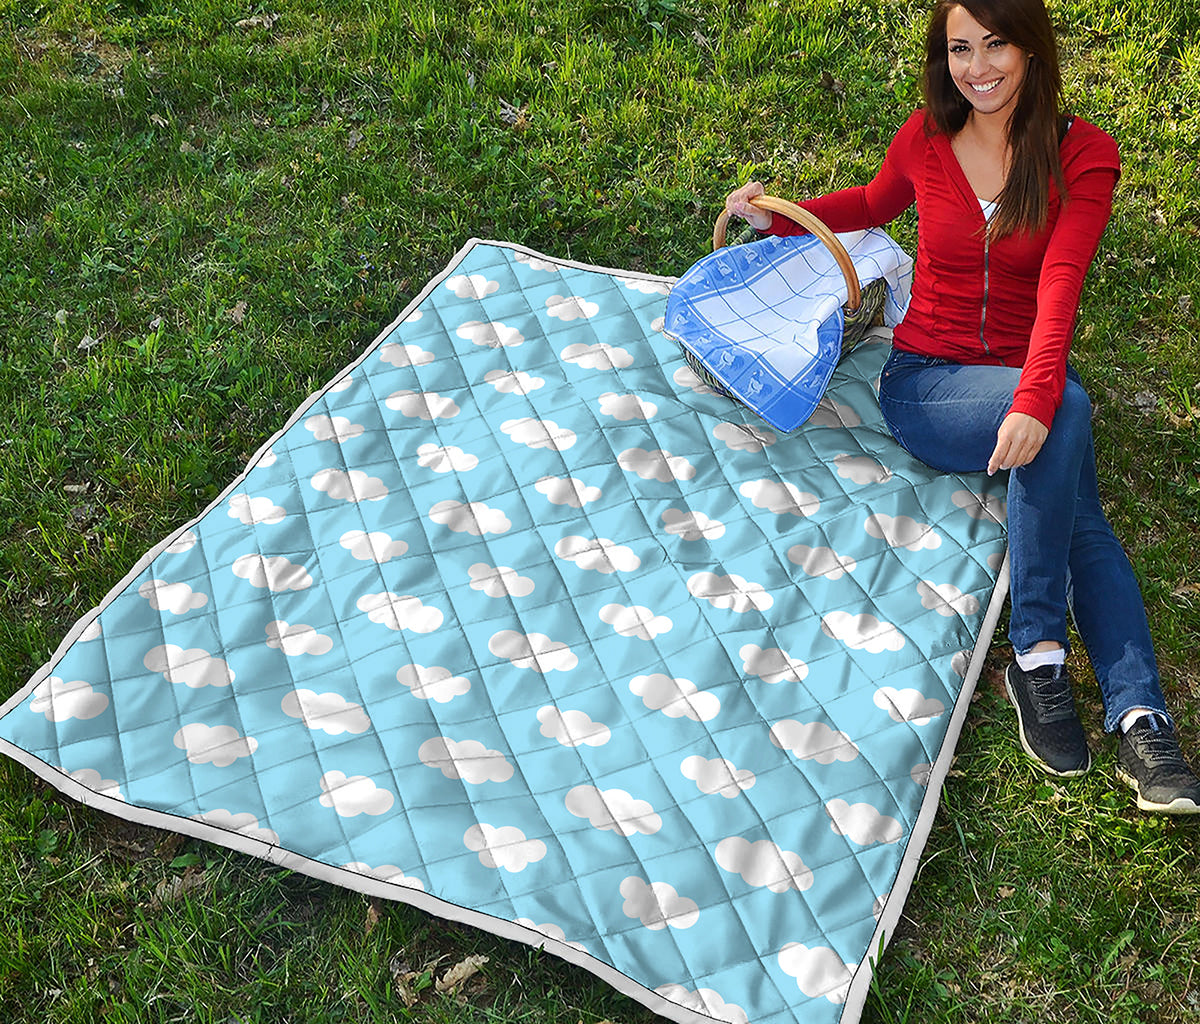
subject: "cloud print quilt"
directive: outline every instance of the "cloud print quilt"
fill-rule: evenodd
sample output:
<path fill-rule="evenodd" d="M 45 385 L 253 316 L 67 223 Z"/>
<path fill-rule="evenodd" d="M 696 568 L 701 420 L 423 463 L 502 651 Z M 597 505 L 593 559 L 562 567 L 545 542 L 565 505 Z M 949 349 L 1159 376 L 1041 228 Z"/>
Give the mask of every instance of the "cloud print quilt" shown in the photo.
<path fill-rule="evenodd" d="M 353 365 L 308 400 L 209 509 L 152 549 L 0 711 L 0 748 L 67 793 L 116 815 L 201 837 L 328 880 L 552 949 L 674 1021 L 831 1022 L 858 1019 L 875 957 L 899 918 L 1005 588 L 1002 483 L 936 473 L 904 454 L 882 424 L 874 391 L 888 332 L 844 360 L 823 403 L 803 429 L 785 437 L 702 385 L 660 329 L 670 281 L 555 260 L 512 245 L 472 241 Z"/>

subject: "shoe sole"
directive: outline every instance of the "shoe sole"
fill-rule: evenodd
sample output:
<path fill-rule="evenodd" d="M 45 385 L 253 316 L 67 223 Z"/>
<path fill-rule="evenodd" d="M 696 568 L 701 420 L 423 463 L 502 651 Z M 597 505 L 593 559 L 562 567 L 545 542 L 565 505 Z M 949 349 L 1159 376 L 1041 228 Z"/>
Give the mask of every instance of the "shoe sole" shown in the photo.
<path fill-rule="evenodd" d="M 1136 804 L 1139 809 L 1143 811 L 1173 815 L 1193 815 L 1200 814 L 1200 804 L 1186 797 L 1177 797 L 1168 804 L 1148 800 L 1141 795 L 1139 783 L 1136 778 L 1122 767 L 1118 765 L 1115 773 L 1118 779 L 1135 791 L 1137 797 Z"/>
<path fill-rule="evenodd" d="M 1082 768 L 1063 771 L 1054 768 L 1043 760 L 1031 747 L 1026 739 L 1023 720 L 1019 703 L 1016 698 L 1006 670 L 1004 682 L 1006 693 L 1018 717 L 1018 734 L 1021 745 L 1025 753 L 1046 773 L 1059 778 L 1072 778 L 1081 776 L 1087 773 L 1092 766 L 1093 760 L 1089 748 L 1087 762 Z"/>

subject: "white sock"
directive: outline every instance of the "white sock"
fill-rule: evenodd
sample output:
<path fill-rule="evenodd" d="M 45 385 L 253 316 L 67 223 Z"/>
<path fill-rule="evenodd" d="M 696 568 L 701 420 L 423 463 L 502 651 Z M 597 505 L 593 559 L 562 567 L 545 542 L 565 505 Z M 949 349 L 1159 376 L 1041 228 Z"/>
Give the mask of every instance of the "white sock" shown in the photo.
<path fill-rule="evenodd" d="M 1126 713 L 1122 718 L 1119 723 L 1122 733 L 1126 732 L 1139 720 L 1144 717 L 1162 718 L 1157 713 L 1143 708 L 1135 708 Z"/>
<path fill-rule="evenodd" d="M 1055 665 L 1061 665 L 1065 663 L 1065 651 L 1062 647 L 1040 652 L 1016 655 L 1016 661 L 1020 669 L 1025 672 L 1029 672 L 1039 667 Z"/>

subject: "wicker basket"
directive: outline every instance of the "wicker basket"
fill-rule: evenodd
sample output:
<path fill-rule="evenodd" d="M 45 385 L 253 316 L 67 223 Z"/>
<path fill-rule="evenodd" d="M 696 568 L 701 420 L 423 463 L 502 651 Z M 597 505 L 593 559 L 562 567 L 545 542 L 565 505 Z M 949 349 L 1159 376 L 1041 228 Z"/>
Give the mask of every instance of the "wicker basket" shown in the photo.
<path fill-rule="evenodd" d="M 847 284 L 848 300 L 842 307 L 844 318 L 841 357 L 845 357 L 862 339 L 870 328 L 882 322 L 882 310 L 887 291 L 886 283 L 881 277 L 861 287 L 851 258 L 837 237 L 820 219 L 794 203 L 774 196 L 760 195 L 750 200 L 751 204 L 761 209 L 781 213 L 804 227 L 824 243 L 836 260 Z M 686 346 L 680 345 L 681 350 L 688 365 L 711 390 L 738 401 Z M 725 247 L 729 213 L 723 210 L 715 222 L 713 233 L 713 251 Z M 733 244 L 756 240 L 759 236 L 749 225 L 733 240 Z"/>

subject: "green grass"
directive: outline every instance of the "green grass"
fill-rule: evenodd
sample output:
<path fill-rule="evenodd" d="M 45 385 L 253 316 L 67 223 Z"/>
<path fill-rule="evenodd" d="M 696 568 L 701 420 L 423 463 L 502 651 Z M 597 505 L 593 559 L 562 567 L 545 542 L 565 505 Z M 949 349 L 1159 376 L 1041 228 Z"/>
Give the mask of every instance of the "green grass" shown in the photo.
<path fill-rule="evenodd" d="M 733 5 L 707 0 L 413 0 L 285 2 L 258 10 L 223 0 L 0 0 L 0 414 L 8 429 L 0 440 L 0 696 L 15 692 L 146 548 L 206 506 L 302 400 L 357 354 L 470 235 L 507 239 L 582 261 L 676 275 L 702 254 L 722 195 L 751 174 L 795 198 L 868 179 L 893 131 L 918 100 L 917 59 L 927 5 L 900 0 L 753 0 Z M 327 886 L 214 847 L 123 823 L 73 804 L 10 762 L 0 760 L 0 1019 L 16 1022 L 237 1021 L 649 1022 L 652 1016 L 581 971 L 523 947 Z M 997 673 L 1005 652 L 998 636 L 915 886 L 863 1019 L 872 1022 L 1183 1022 L 1200 1020 L 1200 829 L 1139 815 L 1112 780 L 1112 745 L 1100 736 L 1096 694 L 1077 658 L 1100 769 L 1069 786 L 1045 782 L 1019 756 Z M 1061 0 L 1053 5 L 1074 109 L 1118 137 L 1125 164 L 1113 221 L 1085 293 L 1074 357 L 1091 389 L 1104 496 L 1144 588 L 1169 698 L 1189 749 L 1200 752 L 1200 346 L 1200 141 L 1200 8 L 1192 1 Z M 454 997 L 433 992 L 443 970 L 477 952 L 490 960 Z M 408 1010 L 392 977 L 411 973 L 421 1001 Z M 270 27 L 237 28 L 236 21 L 264 12 L 280 15 Z M 916 231 L 910 214 L 893 231 L 910 248 Z"/>

